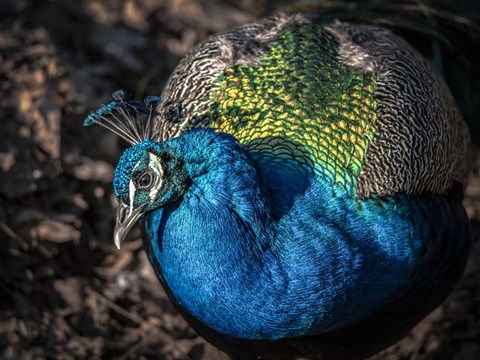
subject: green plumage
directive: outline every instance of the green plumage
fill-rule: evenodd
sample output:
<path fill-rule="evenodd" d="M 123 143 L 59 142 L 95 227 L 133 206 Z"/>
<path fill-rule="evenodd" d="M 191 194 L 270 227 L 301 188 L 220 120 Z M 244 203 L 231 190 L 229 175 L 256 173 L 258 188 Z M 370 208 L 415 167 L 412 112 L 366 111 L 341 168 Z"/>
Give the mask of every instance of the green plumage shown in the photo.
<path fill-rule="evenodd" d="M 431 64 L 405 41 L 384 28 L 338 22 L 324 23 L 314 16 L 281 14 L 213 37 L 193 49 L 179 64 L 162 92 L 155 132 L 158 140 L 164 140 L 196 127 L 210 127 L 233 135 L 252 152 L 268 152 L 303 163 L 317 174 L 336 184 L 346 185 L 364 199 L 372 194 L 391 195 L 398 193 L 419 194 L 428 191 L 446 195 L 454 182 L 465 182 L 468 167 L 465 160 L 469 145 L 469 133 L 446 86 Z M 169 116 L 176 111 L 179 115 L 175 117 Z"/>
<path fill-rule="evenodd" d="M 271 45 L 270 51 L 260 58 L 256 66 L 242 65 L 228 69 L 219 78 L 219 90 L 212 93 L 212 106 L 211 125 L 218 130 L 232 134 L 252 152 L 271 152 L 279 159 L 294 159 L 305 163 L 319 174 L 341 184 L 351 184 L 355 186 L 363 164 L 365 152 L 375 134 L 376 102 L 374 98 L 375 78 L 373 74 L 366 74 L 345 65 L 338 58 L 339 45 L 335 38 L 321 27 L 309 24 L 292 26 L 282 31 Z"/>

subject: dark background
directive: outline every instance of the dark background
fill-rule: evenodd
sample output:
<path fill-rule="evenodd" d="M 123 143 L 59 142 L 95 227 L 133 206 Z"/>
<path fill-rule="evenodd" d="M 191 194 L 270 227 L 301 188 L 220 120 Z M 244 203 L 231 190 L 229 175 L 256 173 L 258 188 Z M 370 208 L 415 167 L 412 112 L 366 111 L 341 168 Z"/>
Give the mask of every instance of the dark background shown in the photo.
<path fill-rule="evenodd" d="M 0 350 L 1 359 L 74 358 L 100 358 L 219 359 L 225 356 L 196 336 L 170 304 L 146 260 L 137 228 L 118 252 L 112 242 L 114 205 L 111 187 L 113 169 L 125 145 L 114 135 L 100 128 L 82 128 L 82 121 L 89 112 L 108 100 L 110 93 L 119 88 L 132 90 L 140 98 L 147 94 L 158 95 L 175 64 L 196 43 L 209 35 L 258 18 L 285 4 L 264 0 L 222 1 L 187 0 L 127 0 L 5 1 L 0 2 Z M 474 248 L 465 276 L 453 295 L 414 329 L 407 338 L 380 354 L 374 359 L 480 359 L 480 156 L 477 149 L 472 159 L 472 172 L 464 203 L 472 222 Z M 447 53 L 444 64 L 431 44 L 425 47 L 436 62 L 445 65 L 445 73 L 467 117 L 478 145 L 478 90 L 466 80 L 478 77 L 478 68 L 471 65 L 449 65 Z M 371 17 L 369 11 L 359 11 L 351 4 L 323 1 L 325 15 L 334 18 L 339 11 L 352 17 Z M 454 40 L 463 45 L 456 54 L 459 59 L 470 57 L 468 38 Z M 391 24 L 397 10 L 387 7 L 377 22 Z M 454 10 L 471 14 L 475 7 L 469 2 L 456 1 Z M 385 2 L 371 1 L 377 9 L 389 4 Z M 453 23 L 464 23 L 465 18 L 460 17 Z M 422 44 L 418 37 L 412 37 L 412 42 Z"/>

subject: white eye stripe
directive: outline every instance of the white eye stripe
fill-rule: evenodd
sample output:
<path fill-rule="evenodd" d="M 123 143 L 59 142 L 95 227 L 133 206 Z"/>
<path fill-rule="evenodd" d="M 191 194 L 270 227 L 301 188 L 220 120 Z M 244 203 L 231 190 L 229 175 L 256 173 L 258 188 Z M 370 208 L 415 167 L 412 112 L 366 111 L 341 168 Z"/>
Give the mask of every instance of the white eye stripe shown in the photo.
<path fill-rule="evenodd" d="M 134 201 L 136 193 L 136 188 L 132 178 L 131 180 L 130 178 L 129 185 L 129 206 L 129 215 L 130 217 L 133 211 L 133 209 Z M 139 165 L 140 165 L 141 161 L 138 161 L 135 165 L 132 171 L 132 174 L 136 169 Z"/>
<path fill-rule="evenodd" d="M 163 180 L 163 170 L 160 162 L 158 158 L 154 155 L 150 153 L 149 154 L 149 168 L 156 174 L 155 179 L 155 183 L 152 187 L 149 193 L 149 197 L 151 201 L 154 201 L 161 187 Z"/>
<path fill-rule="evenodd" d="M 129 214 L 128 216 L 130 217 L 133 211 L 134 200 L 135 198 L 136 188 L 134 183 L 133 180 L 130 180 L 129 185 L 129 199 L 130 203 L 129 210 Z"/>
<path fill-rule="evenodd" d="M 156 173 L 156 175 L 160 178 L 162 178 L 163 172 L 161 164 L 158 158 L 154 155 L 150 153 L 149 154 L 149 168 Z"/>

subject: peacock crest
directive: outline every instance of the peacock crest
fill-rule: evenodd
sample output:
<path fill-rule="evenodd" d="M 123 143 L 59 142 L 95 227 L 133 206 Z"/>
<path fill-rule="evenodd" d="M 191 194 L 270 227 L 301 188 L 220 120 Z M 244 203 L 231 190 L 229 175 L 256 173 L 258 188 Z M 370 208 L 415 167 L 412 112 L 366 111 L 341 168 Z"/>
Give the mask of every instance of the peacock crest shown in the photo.
<path fill-rule="evenodd" d="M 132 145 L 138 144 L 146 139 L 150 139 L 161 142 L 171 137 L 166 129 L 172 127 L 164 122 L 153 126 L 154 121 L 152 119 L 158 115 L 157 106 L 160 102 L 160 98 L 156 96 L 148 96 L 142 101 L 132 99 L 131 94 L 124 90 L 118 90 L 111 94 L 111 102 L 90 113 L 84 121 L 84 126 L 99 125 L 111 131 Z M 164 104 L 165 112 L 169 118 L 182 119 L 182 112 L 181 103 L 177 101 L 171 101 Z"/>

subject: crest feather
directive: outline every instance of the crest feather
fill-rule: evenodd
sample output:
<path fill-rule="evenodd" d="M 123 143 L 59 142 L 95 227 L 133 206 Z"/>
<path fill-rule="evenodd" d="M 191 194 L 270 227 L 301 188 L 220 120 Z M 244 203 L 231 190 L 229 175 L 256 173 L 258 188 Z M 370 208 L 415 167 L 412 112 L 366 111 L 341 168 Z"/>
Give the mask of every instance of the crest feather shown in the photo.
<path fill-rule="evenodd" d="M 113 132 L 132 145 L 139 143 L 146 139 L 154 137 L 152 122 L 152 116 L 157 115 L 155 108 L 160 101 L 159 97 L 153 96 L 146 97 L 144 101 L 132 100 L 130 94 L 123 90 L 117 90 L 111 96 L 111 102 L 90 113 L 84 121 L 83 126 L 99 125 L 108 129 Z"/>

